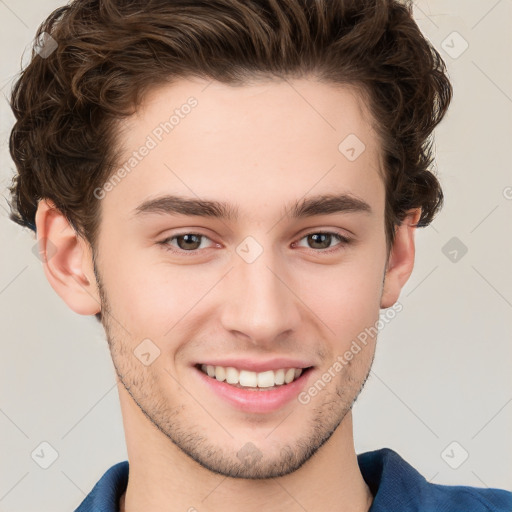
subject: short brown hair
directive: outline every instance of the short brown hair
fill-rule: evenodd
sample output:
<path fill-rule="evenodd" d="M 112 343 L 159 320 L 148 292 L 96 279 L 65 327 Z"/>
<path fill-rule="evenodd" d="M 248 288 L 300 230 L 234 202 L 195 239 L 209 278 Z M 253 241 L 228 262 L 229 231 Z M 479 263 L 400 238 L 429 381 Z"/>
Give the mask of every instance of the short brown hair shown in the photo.
<path fill-rule="evenodd" d="M 357 86 L 366 96 L 381 144 L 386 190 L 385 226 L 388 248 L 394 240 L 395 230 L 409 209 L 422 207 L 419 228 L 430 223 L 443 202 L 441 186 L 432 170 L 432 131 L 444 116 L 452 97 L 452 88 L 441 56 L 423 35 L 414 20 L 411 1 L 382 0 L 88 0 L 75 0 L 53 12 L 38 28 L 36 39 L 48 33 L 58 45 L 45 59 L 33 49 L 31 61 L 21 73 L 12 90 L 11 104 L 16 120 L 10 138 L 10 152 L 18 171 L 11 187 L 11 219 L 34 230 L 38 199 L 51 199 L 80 235 L 85 237 L 94 248 L 100 221 L 99 199 L 92 192 L 108 180 L 117 163 L 116 124 L 121 118 L 133 114 L 148 89 L 177 79 L 195 76 L 241 86 L 256 77 L 301 77 L 312 74 L 325 82 Z"/>

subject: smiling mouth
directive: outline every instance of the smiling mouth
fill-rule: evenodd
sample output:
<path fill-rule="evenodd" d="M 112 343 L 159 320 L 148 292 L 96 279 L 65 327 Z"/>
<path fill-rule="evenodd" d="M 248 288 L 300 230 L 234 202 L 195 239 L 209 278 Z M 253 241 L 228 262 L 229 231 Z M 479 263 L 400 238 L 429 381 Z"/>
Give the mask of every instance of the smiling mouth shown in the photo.
<path fill-rule="evenodd" d="M 233 367 L 226 367 L 201 364 L 196 364 L 194 367 L 209 377 L 220 382 L 223 382 L 237 388 L 257 391 L 258 390 L 271 390 L 286 386 L 310 371 L 314 367 L 300 368 L 284 368 L 276 370 L 269 370 L 261 372 L 256 372 L 245 370 L 239 370 Z"/>

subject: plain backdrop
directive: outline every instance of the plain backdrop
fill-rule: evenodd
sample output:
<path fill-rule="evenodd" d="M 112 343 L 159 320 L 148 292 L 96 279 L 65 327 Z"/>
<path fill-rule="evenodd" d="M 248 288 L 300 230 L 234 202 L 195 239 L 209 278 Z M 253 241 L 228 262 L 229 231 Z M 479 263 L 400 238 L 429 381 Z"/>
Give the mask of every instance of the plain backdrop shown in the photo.
<path fill-rule="evenodd" d="M 388 447 L 395 450 L 432 482 L 512 489 L 512 271 L 512 178 L 510 153 L 512 137 L 511 0 L 427 0 L 415 2 L 415 16 L 420 27 L 446 60 L 455 96 L 448 115 L 436 131 L 436 168 L 446 196 L 445 207 L 430 227 L 417 230 L 417 265 L 400 298 L 404 310 L 380 332 L 373 371 L 354 409 L 356 452 Z M 7 101 L 14 76 L 28 57 L 37 26 L 60 2 L 56 0 L 0 0 L 1 36 L 0 101 L 0 179 L 4 198 L 0 198 L 0 322 L 1 336 L 0 385 L 0 512 L 61 512 L 74 510 L 108 467 L 127 458 L 114 372 L 102 328 L 94 318 L 73 314 L 49 285 L 34 251 L 35 235 L 8 220 L 7 189 L 15 168 L 8 152 L 8 138 L 14 120 Z M 57 458 L 47 469 L 42 468 L 35 455 L 42 451 Z"/>

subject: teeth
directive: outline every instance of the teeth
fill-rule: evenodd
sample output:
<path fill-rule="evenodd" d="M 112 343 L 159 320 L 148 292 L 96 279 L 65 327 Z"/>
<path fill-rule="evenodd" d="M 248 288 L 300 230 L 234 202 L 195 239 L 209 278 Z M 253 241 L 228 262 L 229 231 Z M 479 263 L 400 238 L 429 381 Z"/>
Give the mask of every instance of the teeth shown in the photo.
<path fill-rule="evenodd" d="M 275 381 L 274 372 L 270 370 L 269 371 L 263 372 L 257 374 L 257 383 L 258 387 L 271 387 L 275 385 Z"/>
<path fill-rule="evenodd" d="M 226 378 L 226 372 L 224 368 L 219 366 L 216 366 L 215 369 L 215 378 L 220 381 L 224 381 Z"/>
<path fill-rule="evenodd" d="M 232 367 L 228 367 L 225 369 L 226 377 L 226 382 L 230 384 L 235 384 L 239 382 L 239 375 L 238 371 L 234 368 Z"/>
<path fill-rule="evenodd" d="M 257 387 L 258 381 L 257 375 L 256 372 L 249 371 L 245 370 L 243 370 L 239 372 L 239 382 L 241 386 L 250 387 Z"/>
<path fill-rule="evenodd" d="M 295 376 L 295 370 L 292 368 L 291 368 L 287 370 L 285 374 L 285 383 L 287 384 L 293 381 Z"/>
<path fill-rule="evenodd" d="M 274 373 L 274 380 L 276 385 L 280 385 L 284 384 L 285 378 L 285 371 L 284 369 L 280 369 L 275 372 Z"/>
<path fill-rule="evenodd" d="M 246 370 L 239 370 L 233 367 L 227 367 L 208 365 L 203 364 L 200 369 L 210 377 L 215 378 L 219 381 L 225 381 L 229 384 L 237 385 L 242 387 L 267 388 L 288 384 L 299 377 L 302 373 L 303 369 L 297 368 L 280 369 L 275 371 L 271 370 L 260 372 L 259 373 Z"/>

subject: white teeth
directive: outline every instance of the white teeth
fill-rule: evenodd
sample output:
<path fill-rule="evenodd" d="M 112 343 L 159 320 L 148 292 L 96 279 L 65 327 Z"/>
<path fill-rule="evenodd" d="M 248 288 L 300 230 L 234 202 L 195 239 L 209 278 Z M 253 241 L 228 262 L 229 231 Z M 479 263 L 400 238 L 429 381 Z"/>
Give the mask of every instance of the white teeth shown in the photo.
<path fill-rule="evenodd" d="M 295 370 L 292 368 L 291 368 L 287 370 L 285 374 L 285 383 L 287 384 L 293 381 L 295 374 Z"/>
<path fill-rule="evenodd" d="M 200 369 L 209 376 L 220 381 L 225 381 L 229 384 L 238 385 L 243 387 L 266 388 L 288 384 L 299 377 L 303 373 L 303 368 L 297 368 L 279 369 L 275 371 L 271 370 L 260 372 L 256 372 L 245 370 L 238 370 L 233 367 L 227 367 L 208 365 L 203 364 Z"/>
<path fill-rule="evenodd" d="M 237 384 L 239 381 L 239 371 L 232 367 L 228 367 L 225 369 L 226 377 L 226 382 L 230 384 Z"/>
<path fill-rule="evenodd" d="M 257 383 L 258 387 L 270 387 L 274 386 L 275 382 L 274 373 L 271 369 L 270 371 L 262 372 L 257 374 Z"/>
<path fill-rule="evenodd" d="M 256 372 L 249 371 L 245 370 L 241 370 L 239 374 L 239 383 L 241 386 L 250 387 L 257 387 L 257 376 Z"/>
<path fill-rule="evenodd" d="M 280 385 L 284 384 L 285 378 L 285 371 L 284 369 L 280 369 L 275 372 L 274 373 L 274 380 L 276 385 Z"/>
<path fill-rule="evenodd" d="M 226 372 L 224 368 L 220 366 L 216 366 L 215 369 L 215 378 L 220 381 L 224 381 L 226 378 Z"/>

